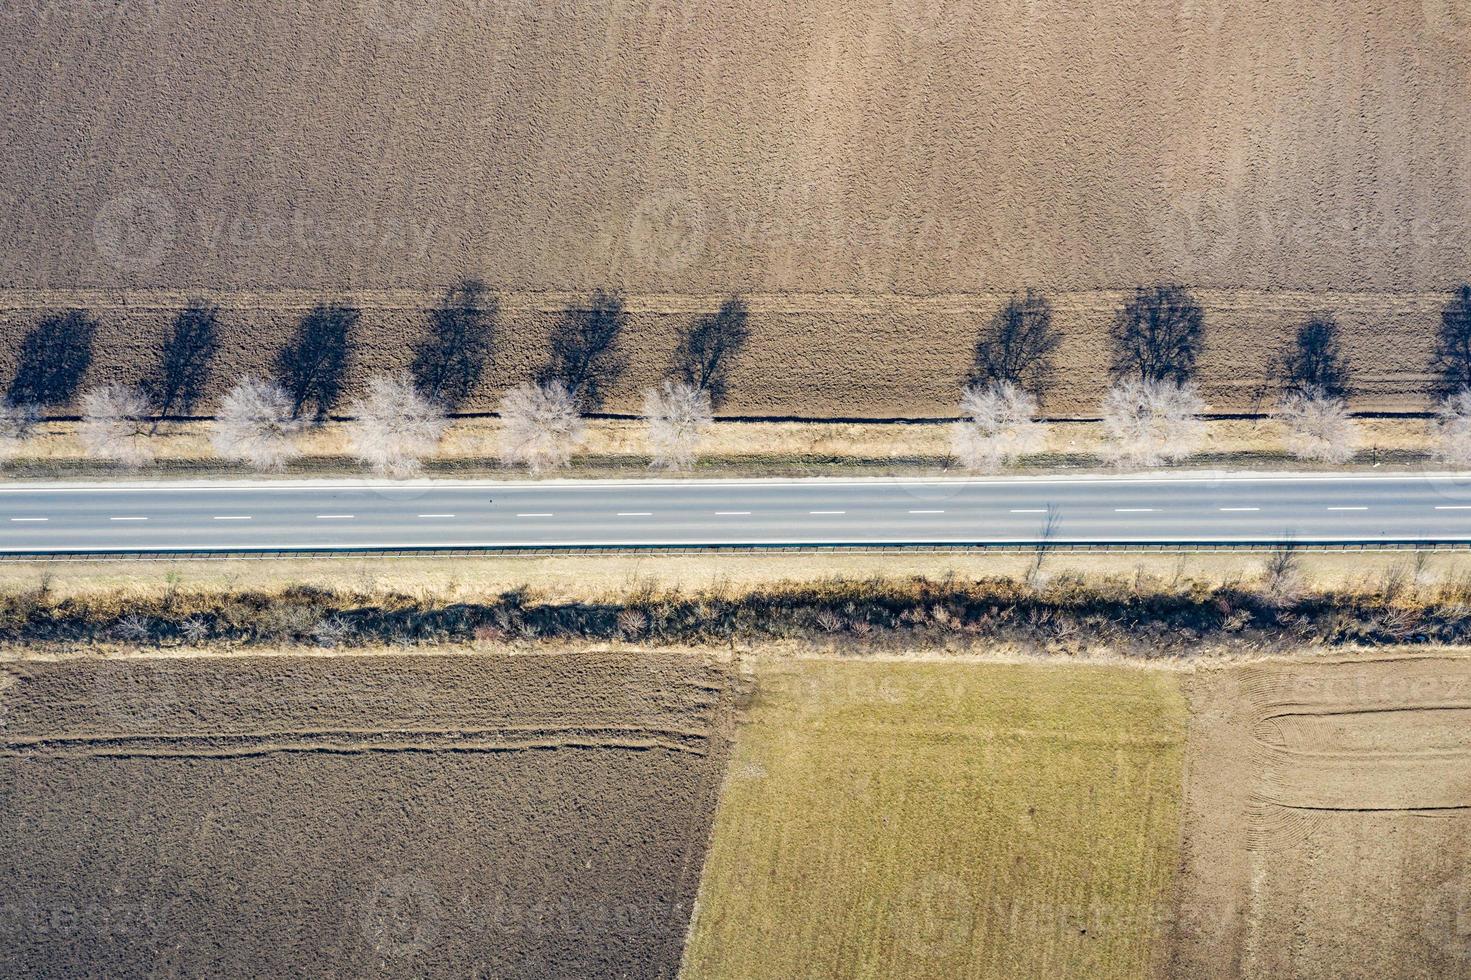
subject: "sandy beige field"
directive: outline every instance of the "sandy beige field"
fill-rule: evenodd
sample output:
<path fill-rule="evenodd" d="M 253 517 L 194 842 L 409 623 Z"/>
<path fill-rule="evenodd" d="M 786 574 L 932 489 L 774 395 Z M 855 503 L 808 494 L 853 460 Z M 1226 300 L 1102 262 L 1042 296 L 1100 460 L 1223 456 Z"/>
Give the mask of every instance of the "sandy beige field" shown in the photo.
<path fill-rule="evenodd" d="M 775 5 L 651 0 L 418 4 L 373 0 L 256 0 L 244 5 L 12 3 L 0 39 L 6 110 L 0 117 L 0 310 L 4 352 L 42 309 L 80 304 L 103 316 L 98 378 L 132 375 L 168 311 L 196 292 L 221 302 L 227 329 L 219 379 L 264 366 L 299 312 L 322 299 L 349 298 L 365 309 L 356 375 L 401 363 L 426 303 L 452 277 L 478 273 L 506 296 L 503 346 L 474 406 L 484 408 L 542 357 L 550 319 L 572 297 L 606 286 L 629 294 L 631 368 L 608 402 L 623 411 L 663 368 L 676 326 L 735 292 L 750 298 L 754 337 L 732 379 L 729 412 L 768 416 L 908 417 L 944 414 L 968 365 L 976 327 L 1008 292 L 1030 286 L 1049 292 L 1068 335 L 1053 411 L 1084 415 L 1097 401 L 1103 363 L 1102 332 L 1123 289 L 1167 278 L 1199 288 L 1213 331 L 1203 366 L 1206 395 L 1223 411 L 1246 408 L 1266 350 L 1308 311 L 1341 315 L 1368 409 L 1420 409 L 1425 358 L 1443 294 L 1471 270 L 1465 195 L 1471 184 L 1471 15 L 1459 0 L 1390 3 L 1139 0 L 866 0 Z"/>
<path fill-rule="evenodd" d="M 670 656 L 381 656 L 79 660 L 11 665 L 0 680 L 0 834 L 7 843 L 0 858 L 0 971 L 8 976 L 251 975 L 548 977 L 593 976 L 673 977 L 677 967 L 726 757 L 732 684 L 726 671 L 702 658 Z"/>
<path fill-rule="evenodd" d="M 1471 977 L 1471 661 L 1462 652 L 1404 651 L 1331 660 L 1264 663 L 1198 672 L 1189 687 L 1192 718 L 1186 783 L 1183 859 L 1172 977 Z"/>

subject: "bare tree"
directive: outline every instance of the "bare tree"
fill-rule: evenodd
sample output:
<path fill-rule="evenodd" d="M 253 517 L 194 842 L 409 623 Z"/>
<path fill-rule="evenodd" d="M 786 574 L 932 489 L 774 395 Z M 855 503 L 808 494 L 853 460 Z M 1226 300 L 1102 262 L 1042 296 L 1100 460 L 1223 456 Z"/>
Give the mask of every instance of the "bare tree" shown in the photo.
<path fill-rule="evenodd" d="M 477 279 L 465 279 L 448 289 L 440 303 L 430 314 L 430 328 L 427 336 L 415 346 L 415 356 L 411 369 L 417 388 L 424 396 L 445 407 L 448 412 L 456 412 L 475 390 L 481 381 L 492 350 L 499 312 L 499 299 L 488 295 L 486 286 Z"/>
<path fill-rule="evenodd" d="M 77 431 L 79 440 L 88 456 L 113 461 L 130 468 L 137 468 L 151 463 L 157 454 L 150 438 L 153 407 L 144 392 L 136 387 L 118 384 L 110 384 L 87 392 L 81 398 L 82 417 Z"/>
<path fill-rule="evenodd" d="M 586 306 L 569 308 L 563 312 L 560 322 L 550 338 L 551 354 L 549 361 L 538 374 L 538 384 L 559 383 L 572 392 L 581 410 L 592 411 L 601 406 L 606 387 L 620 376 L 626 365 L 626 359 L 616 347 L 628 320 L 621 295 L 597 291 Z"/>
<path fill-rule="evenodd" d="M 1295 396 L 1310 396 L 1342 401 L 1350 396 L 1350 365 L 1342 350 L 1339 325 L 1331 316 L 1315 315 L 1299 326 L 1292 342 L 1277 358 L 1279 389 L 1283 397 Z"/>
<path fill-rule="evenodd" d="M 1139 289 L 1117 314 L 1110 333 L 1114 351 L 1112 374 L 1118 380 L 1136 379 L 1146 383 L 1168 381 L 1183 385 L 1193 377 L 1204 339 L 1204 312 L 1187 290 L 1172 284 Z"/>
<path fill-rule="evenodd" d="M 643 410 L 651 451 L 651 467 L 671 470 L 685 470 L 693 466 L 700 441 L 713 420 L 712 398 L 706 390 L 684 382 L 666 381 L 660 387 L 645 391 Z"/>
<path fill-rule="evenodd" d="M 366 394 L 352 403 L 348 411 L 352 417 L 346 427 L 352 454 L 380 475 L 401 478 L 413 476 L 421 471 L 423 458 L 433 453 L 448 427 L 447 415 L 440 406 L 419 392 L 406 375 L 377 375 L 369 379 Z"/>
<path fill-rule="evenodd" d="M 296 440 L 306 423 L 294 413 L 292 398 L 281 385 L 247 376 L 237 382 L 222 399 L 211 432 L 211 442 L 218 453 L 225 458 L 243 462 L 261 470 L 278 471 L 302 452 Z"/>
<path fill-rule="evenodd" d="M 1471 467 L 1471 389 L 1463 388 L 1439 401 L 1431 427 L 1435 455 L 1440 460 L 1459 467 Z"/>
<path fill-rule="evenodd" d="M 1346 403 L 1342 398 L 1332 397 L 1318 389 L 1308 389 L 1301 392 L 1288 394 L 1278 405 L 1272 416 L 1286 429 L 1285 444 L 1288 452 L 1299 459 L 1336 464 L 1347 462 L 1354 456 L 1358 439 L 1357 426 L 1349 415 Z"/>
<path fill-rule="evenodd" d="M 535 473 L 566 466 L 574 453 L 586 439 L 586 427 L 575 396 L 564 383 L 551 381 L 539 385 L 523 384 L 507 392 L 497 407 L 501 420 L 501 459 L 508 465 L 523 465 Z"/>
<path fill-rule="evenodd" d="M 1053 356 L 1061 341 L 1061 333 L 1053 324 L 1051 305 L 1044 296 L 1028 290 L 1023 296 L 1014 296 L 995 314 L 978 340 L 975 351 L 972 383 L 992 386 L 1005 383 L 1024 389 L 1040 400 L 1053 374 Z"/>
<path fill-rule="evenodd" d="M 1117 466 L 1128 468 L 1157 466 L 1166 461 L 1178 461 L 1194 453 L 1204 441 L 1206 432 L 1202 416 L 1207 407 L 1192 384 L 1168 380 L 1148 381 L 1129 379 L 1116 383 L 1106 395 L 1103 405 L 1103 424 L 1108 440 L 1107 453 Z"/>
<path fill-rule="evenodd" d="M 739 297 L 731 297 L 722 304 L 718 312 L 699 317 L 680 336 L 673 358 L 676 376 L 686 385 L 707 392 L 713 408 L 719 407 L 725 399 L 730 363 L 749 339 L 748 310 L 745 301 Z"/>
<path fill-rule="evenodd" d="M 17 455 L 25 443 L 33 434 L 41 419 L 40 407 L 32 403 L 18 405 L 0 401 L 0 461 L 8 460 Z"/>
<path fill-rule="evenodd" d="M 1458 288 L 1442 311 L 1441 323 L 1432 357 L 1431 367 L 1437 378 L 1435 393 L 1438 399 L 1444 401 L 1462 390 L 1471 389 L 1471 285 L 1463 284 Z"/>
<path fill-rule="evenodd" d="M 1037 398 L 1011 381 L 997 381 L 988 385 L 974 384 L 963 393 L 960 409 L 964 418 L 952 426 L 952 454 L 963 467 L 972 471 L 995 472 L 1025 455 L 1042 451 L 1046 440 L 1046 427 L 1036 420 Z"/>

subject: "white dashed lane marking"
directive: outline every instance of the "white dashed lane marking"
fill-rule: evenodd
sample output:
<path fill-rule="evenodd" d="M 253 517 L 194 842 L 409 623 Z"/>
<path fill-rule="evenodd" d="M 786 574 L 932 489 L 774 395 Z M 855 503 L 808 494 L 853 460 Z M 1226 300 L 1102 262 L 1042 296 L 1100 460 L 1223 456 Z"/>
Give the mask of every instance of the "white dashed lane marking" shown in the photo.
<path fill-rule="evenodd" d="M 1218 509 L 1222 512 L 1255 512 L 1261 509 L 1258 507 L 1223 507 Z"/>
<path fill-rule="evenodd" d="M 722 512 L 715 512 L 715 516 L 751 516 L 751 511 L 724 511 Z"/>
<path fill-rule="evenodd" d="M 943 514 L 946 512 L 942 510 L 910 510 L 909 514 L 915 515 L 930 514 Z"/>
<path fill-rule="evenodd" d="M 1368 511 L 1368 506 L 1330 506 L 1325 509 L 1331 511 Z"/>
<path fill-rule="evenodd" d="M 355 515 L 317 515 L 316 520 L 348 520 L 355 519 Z"/>
<path fill-rule="evenodd" d="M 451 514 L 419 514 L 417 518 L 424 519 L 453 519 L 457 515 Z"/>
<path fill-rule="evenodd" d="M 223 521 L 247 521 L 253 518 L 250 516 L 215 516 L 212 520 Z"/>
<path fill-rule="evenodd" d="M 124 516 L 120 517 L 110 517 L 109 520 L 116 522 L 139 521 L 147 521 L 148 517 L 136 516 Z"/>
<path fill-rule="evenodd" d="M 10 522 L 45 522 L 49 520 L 49 518 L 40 517 L 36 518 L 10 518 Z"/>
<path fill-rule="evenodd" d="M 623 517 L 653 517 L 652 512 L 619 512 L 616 516 Z"/>
<path fill-rule="evenodd" d="M 1471 505 L 1438 505 L 1433 509 L 1440 510 L 1471 510 Z"/>
<path fill-rule="evenodd" d="M 821 511 L 809 511 L 809 515 L 817 516 L 824 515 L 842 515 L 846 514 L 846 511 L 835 511 L 823 510 Z"/>
<path fill-rule="evenodd" d="M 1115 513 L 1148 513 L 1155 512 L 1156 508 L 1115 508 Z"/>
<path fill-rule="evenodd" d="M 555 515 L 551 513 L 519 513 L 515 516 L 519 518 L 549 518 Z"/>

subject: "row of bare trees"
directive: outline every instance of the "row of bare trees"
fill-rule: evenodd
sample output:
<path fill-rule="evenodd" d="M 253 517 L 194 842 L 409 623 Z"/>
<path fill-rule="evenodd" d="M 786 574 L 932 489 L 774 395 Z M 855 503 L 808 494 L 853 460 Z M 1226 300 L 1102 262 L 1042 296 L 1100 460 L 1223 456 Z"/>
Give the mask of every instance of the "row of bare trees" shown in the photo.
<path fill-rule="evenodd" d="M 134 468 L 154 461 L 157 443 L 149 438 L 166 418 L 190 413 L 203 394 L 217 350 L 217 311 L 203 303 L 179 312 L 161 345 L 157 370 L 139 385 L 110 384 L 77 393 L 89 364 L 96 322 L 80 311 L 46 319 L 30 333 L 0 419 L 0 453 L 14 454 L 49 407 L 77 402 L 82 415 L 77 435 L 88 455 Z M 449 417 L 477 390 L 494 350 L 499 304 L 478 281 L 464 281 L 450 288 L 430 316 L 408 372 L 371 376 L 362 395 L 346 405 L 345 431 L 350 454 L 378 474 L 398 477 L 413 475 L 436 450 L 449 427 Z M 310 424 L 323 422 L 339 405 L 360 313 L 353 307 L 324 304 L 304 314 L 290 343 L 278 354 L 272 376 L 239 378 L 223 396 L 210 426 L 211 444 L 220 456 L 262 470 L 280 470 L 301 453 L 301 439 Z M 549 357 L 531 381 L 507 391 L 497 408 L 502 420 L 499 454 L 505 462 L 540 471 L 565 465 L 585 440 L 584 414 L 597 410 L 628 362 L 621 341 L 629 318 L 620 295 L 598 292 L 586 304 L 563 310 L 551 334 Z M 731 362 L 749 338 L 747 307 L 734 297 L 714 312 L 697 318 L 681 332 L 665 381 L 645 393 L 644 406 L 653 466 L 676 470 L 692 465 L 699 442 L 726 393 Z"/>
<path fill-rule="evenodd" d="M 1111 384 L 1100 405 L 1107 453 L 1121 467 L 1151 466 L 1192 455 L 1204 442 L 1206 405 L 1194 381 L 1207 326 L 1203 309 L 1186 288 L 1161 285 L 1137 290 L 1117 311 L 1109 332 Z M 407 372 L 371 377 L 363 394 L 347 405 L 346 437 L 353 456 L 380 475 L 411 476 L 441 443 L 453 415 L 478 389 L 495 349 L 500 304 L 482 283 L 468 279 L 451 287 L 432 311 Z M 552 332 L 548 359 L 528 382 L 506 392 L 497 408 L 502 421 L 498 453 L 506 463 L 541 471 L 566 465 L 586 439 L 585 414 L 596 411 L 628 363 L 622 339 L 629 318 L 619 294 L 602 292 L 560 314 Z M 261 469 L 280 469 L 299 454 L 302 433 L 338 409 L 360 315 L 349 305 L 318 305 L 303 316 L 291 341 L 277 354 L 273 376 L 240 378 L 222 399 L 211 427 L 211 442 L 221 456 Z M 1030 291 L 1011 298 L 984 327 L 977 341 L 972 379 L 960 400 L 961 419 L 952 429 L 952 454 L 967 469 L 993 472 L 1045 448 L 1047 431 L 1040 414 L 1062 338 L 1047 297 Z M 197 301 L 178 313 L 164 337 L 152 372 L 137 386 L 112 384 L 81 393 L 79 437 L 88 454 L 129 466 L 144 466 L 154 458 L 153 435 L 163 420 L 191 413 L 204 394 L 219 347 L 217 309 Z M 642 409 L 652 466 L 676 470 L 690 467 L 726 393 L 730 365 L 750 336 L 744 301 L 734 297 L 682 330 L 664 381 L 644 394 Z M 1284 427 L 1287 451 L 1303 459 L 1334 463 L 1352 458 L 1359 434 L 1348 408 L 1352 376 L 1338 324 L 1330 315 L 1307 318 L 1272 359 L 1264 388 L 1275 392 L 1272 415 Z M 80 310 L 45 319 L 28 335 L 0 417 L 0 454 L 14 453 L 47 407 L 72 402 L 89 365 L 96 322 Z M 1439 453 L 1447 461 L 1471 466 L 1471 286 L 1461 286 L 1444 309 L 1434 355 L 1437 405 L 1433 428 Z"/>
<path fill-rule="evenodd" d="M 1100 405 L 1107 454 L 1118 466 L 1133 468 L 1182 459 L 1198 451 L 1207 436 L 1203 418 L 1208 409 L 1195 383 L 1197 364 L 1204 345 L 1205 321 L 1203 309 L 1182 286 L 1163 285 L 1139 290 L 1118 310 L 1110 330 L 1112 384 Z M 952 453 L 959 464 L 975 471 L 996 471 L 1045 446 L 1047 430 L 1039 418 L 1039 405 L 1055 374 L 1054 355 L 1063 340 L 1046 298 L 1029 291 L 1008 301 L 982 332 L 977 344 L 973 377 L 960 402 L 961 421 L 953 427 Z M 1271 358 L 1263 388 L 1276 394 L 1271 416 L 1283 426 L 1285 449 L 1298 459 L 1337 464 L 1353 458 L 1359 439 L 1358 427 L 1348 408 L 1352 374 L 1337 321 L 1330 315 L 1313 315 L 1299 325 L 1288 343 Z M 1471 466 L 1471 286 L 1461 286 L 1444 307 L 1431 367 L 1437 380 L 1432 431 L 1435 453 L 1446 462 Z"/>

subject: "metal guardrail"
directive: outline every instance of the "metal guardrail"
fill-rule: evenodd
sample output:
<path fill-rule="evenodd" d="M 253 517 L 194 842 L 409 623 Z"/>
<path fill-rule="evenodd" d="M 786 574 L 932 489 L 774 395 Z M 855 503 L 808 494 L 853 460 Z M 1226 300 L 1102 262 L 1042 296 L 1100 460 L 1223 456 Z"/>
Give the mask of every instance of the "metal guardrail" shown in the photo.
<path fill-rule="evenodd" d="M 264 560 L 303 559 L 546 557 L 621 555 L 678 555 L 701 554 L 726 555 L 855 554 L 998 554 L 1015 553 L 1034 554 L 1040 550 L 1052 554 L 1116 553 L 1120 554 L 1265 553 L 1280 549 L 1285 542 L 1278 540 L 1219 543 L 1062 543 L 848 544 L 814 545 L 665 545 L 551 546 L 393 549 L 349 548 L 322 550 L 145 551 L 141 552 L 81 551 L 0 554 L 0 563 L 107 561 Z M 1408 540 L 1404 541 L 1323 542 L 1290 542 L 1291 549 L 1299 551 L 1362 553 L 1418 551 L 1453 552 L 1471 551 L 1471 541 Z"/>

